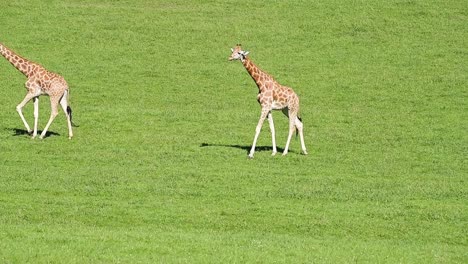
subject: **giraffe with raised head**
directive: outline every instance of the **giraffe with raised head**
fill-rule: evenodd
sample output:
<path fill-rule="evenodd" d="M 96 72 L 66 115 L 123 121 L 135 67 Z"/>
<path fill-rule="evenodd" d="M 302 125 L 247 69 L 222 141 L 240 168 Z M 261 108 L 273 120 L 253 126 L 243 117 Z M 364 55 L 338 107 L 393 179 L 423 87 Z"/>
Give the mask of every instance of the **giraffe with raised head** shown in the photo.
<path fill-rule="evenodd" d="M 27 77 L 27 80 L 25 86 L 27 90 L 27 94 L 21 103 L 17 105 L 16 109 L 28 132 L 34 139 L 37 135 L 37 131 L 39 112 L 39 95 L 47 95 L 50 97 L 51 109 L 51 114 L 49 120 L 40 136 L 41 139 L 45 137 L 48 130 L 52 122 L 58 114 L 58 105 L 60 104 L 66 116 L 68 127 L 69 139 L 73 138 L 71 108 L 68 104 L 69 88 L 67 83 L 63 77 L 47 70 L 39 64 L 32 62 L 18 55 L 0 42 L 0 53 L 16 68 Z M 34 106 L 34 127 L 32 131 L 23 114 L 22 109 L 32 98 Z"/>
<path fill-rule="evenodd" d="M 266 118 L 268 119 L 271 132 L 273 149 L 272 155 L 276 155 L 277 151 L 274 124 L 272 114 L 272 110 L 281 110 L 289 119 L 289 132 L 285 148 L 282 155 L 287 155 L 291 139 L 296 128 L 299 133 L 300 139 L 303 154 L 307 154 L 307 152 L 304 141 L 303 130 L 303 124 L 298 115 L 299 111 L 299 98 L 295 92 L 289 87 L 281 85 L 270 75 L 256 66 L 247 55 L 250 53 L 247 51 L 243 51 L 240 44 L 233 48 L 231 49 L 232 53 L 228 60 L 240 60 L 257 85 L 259 92 L 257 99 L 261 107 L 261 115 L 257 125 L 255 135 L 251 149 L 248 155 L 250 159 L 253 158 L 258 137 L 260 133 L 263 123 Z"/>

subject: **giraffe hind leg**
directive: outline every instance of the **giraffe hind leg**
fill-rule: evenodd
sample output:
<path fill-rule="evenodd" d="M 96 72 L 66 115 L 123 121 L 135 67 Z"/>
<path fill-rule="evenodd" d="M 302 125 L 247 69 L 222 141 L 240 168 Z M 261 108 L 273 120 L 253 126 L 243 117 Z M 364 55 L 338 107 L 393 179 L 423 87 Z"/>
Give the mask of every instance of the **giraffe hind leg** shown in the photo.
<path fill-rule="evenodd" d="M 48 122 L 41 134 L 39 139 L 43 139 L 45 137 L 48 130 L 51 124 L 55 118 L 58 114 L 58 105 L 61 98 L 54 96 L 53 98 L 51 95 L 50 99 L 51 105 L 51 114 Z"/>
<path fill-rule="evenodd" d="M 60 104 L 66 116 L 68 129 L 69 134 L 69 138 L 70 140 L 73 136 L 72 127 L 72 110 L 70 106 L 68 104 L 68 93 L 69 92 L 65 91 L 64 95 L 60 100 Z"/>
<path fill-rule="evenodd" d="M 285 147 L 285 148 L 282 155 L 284 156 L 285 155 L 289 152 L 288 151 L 291 139 L 295 129 L 295 125 L 296 115 L 290 113 L 289 116 L 289 131 L 287 141 Z"/>
<path fill-rule="evenodd" d="M 295 121 L 296 125 L 296 133 L 299 132 L 299 134 L 301 145 L 302 151 L 304 155 L 306 155 L 308 154 L 305 146 L 303 131 L 303 126 L 302 119 L 298 117 L 297 117 Z"/>
<path fill-rule="evenodd" d="M 282 111 L 285 116 L 289 119 L 289 108 L 287 107 L 285 108 L 283 108 Z M 298 130 L 296 125 L 296 138 L 298 134 Z M 301 123 L 302 121 L 302 120 L 298 115 L 297 118 L 298 118 Z"/>

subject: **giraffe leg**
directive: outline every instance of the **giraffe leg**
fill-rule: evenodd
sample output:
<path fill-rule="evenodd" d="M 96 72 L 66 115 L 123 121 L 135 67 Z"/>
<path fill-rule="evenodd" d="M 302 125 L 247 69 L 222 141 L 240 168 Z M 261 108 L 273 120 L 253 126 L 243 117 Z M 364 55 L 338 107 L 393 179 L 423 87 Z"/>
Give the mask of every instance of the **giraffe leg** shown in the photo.
<path fill-rule="evenodd" d="M 69 139 L 72 139 L 73 136 L 71 118 L 70 114 L 67 110 L 68 106 L 68 93 L 66 90 L 65 93 L 63 97 L 61 98 L 60 103 L 61 106 L 66 116 L 68 128 L 69 134 Z"/>
<path fill-rule="evenodd" d="M 38 122 L 39 114 L 39 98 L 38 96 L 33 98 L 34 108 L 34 128 L 32 136 L 33 140 L 37 135 Z"/>
<path fill-rule="evenodd" d="M 21 103 L 17 105 L 16 109 L 27 130 L 30 135 L 32 131 L 29 126 L 22 112 L 22 108 L 33 98 L 35 97 L 34 94 L 28 92 L 27 94 Z"/>
<path fill-rule="evenodd" d="M 305 146 L 303 132 L 303 123 L 298 119 L 300 118 L 296 117 L 295 124 L 299 132 L 300 139 L 302 151 L 304 155 L 306 155 L 308 154 Z"/>
<path fill-rule="evenodd" d="M 45 137 L 46 133 L 52 122 L 58 114 L 58 105 L 60 98 L 55 96 L 54 97 L 50 97 L 51 107 L 51 114 L 48 122 L 41 134 L 39 139 L 43 139 Z"/>
<path fill-rule="evenodd" d="M 271 132 L 272 139 L 272 143 L 273 147 L 272 156 L 276 155 L 277 151 L 276 144 L 275 131 L 273 119 L 271 111 L 270 111 L 267 116 L 268 119 Z"/>
<path fill-rule="evenodd" d="M 292 136 L 294 134 L 295 128 L 295 119 L 297 118 L 296 113 L 293 113 L 289 112 L 289 132 L 287 140 L 285 147 L 285 148 L 282 155 L 286 155 L 288 152 L 289 147 Z"/>
<path fill-rule="evenodd" d="M 261 117 L 260 118 L 256 128 L 256 131 L 254 139 L 250 152 L 248 156 L 252 160 L 255 150 L 256 143 L 262 127 L 264 121 L 268 114 L 269 110 L 265 109 L 262 109 Z"/>

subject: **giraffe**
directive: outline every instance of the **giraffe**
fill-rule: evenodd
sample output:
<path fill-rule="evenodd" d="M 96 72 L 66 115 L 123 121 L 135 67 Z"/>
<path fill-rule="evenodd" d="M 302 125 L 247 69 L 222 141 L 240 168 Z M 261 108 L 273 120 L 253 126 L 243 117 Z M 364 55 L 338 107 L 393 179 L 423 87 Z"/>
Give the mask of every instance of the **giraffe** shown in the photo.
<path fill-rule="evenodd" d="M 30 61 L 18 55 L 0 42 L 0 53 L 17 69 L 27 77 L 26 85 L 27 93 L 22 102 L 17 105 L 16 109 L 28 132 L 32 136 L 33 140 L 37 135 L 37 131 L 39 111 L 39 95 L 47 95 L 50 97 L 51 109 L 51 114 L 49 120 L 41 134 L 40 139 L 44 138 L 48 129 L 52 122 L 58 114 L 58 104 L 60 104 L 66 116 L 68 127 L 69 139 L 73 138 L 71 108 L 68 104 L 69 88 L 67 83 L 62 76 L 47 70 L 39 64 Z M 34 130 L 31 130 L 22 112 L 23 107 L 32 99 L 33 100 L 34 108 Z"/>
<path fill-rule="evenodd" d="M 256 143 L 262 127 L 263 123 L 266 118 L 268 119 L 271 132 L 273 149 L 272 156 L 274 156 L 277 152 L 274 124 L 272 114 L 272 110 L 281 110 L 289 119 L 289 132 L 285 148 L 282 155 L 287 155 L 291 139 L 295 129 L 299 132 L 300 140 L 303 154 L 307 155 L 303 134 L 303 124 L 301 120 L 298 116 L 299 108 L 299 98 L 295 92 L 289 87 L 284 86 L 280 84 L 270 75 L 256 66 L 247 55 L 250 53 L 247 51 L 243 51 L 240 44 L 237 44 L 236 47 L 231 49 L 232 53 L 228 61 L 236 60 L 240 60 L 247 71 L 255 82 L 259 90 L 259 93 L 257 99 L 261 107 L 261 115 L 256 128 L 256 131 L 251 149 L 248 155 L 248 157 L 252 159 L 254 155 Z"/>

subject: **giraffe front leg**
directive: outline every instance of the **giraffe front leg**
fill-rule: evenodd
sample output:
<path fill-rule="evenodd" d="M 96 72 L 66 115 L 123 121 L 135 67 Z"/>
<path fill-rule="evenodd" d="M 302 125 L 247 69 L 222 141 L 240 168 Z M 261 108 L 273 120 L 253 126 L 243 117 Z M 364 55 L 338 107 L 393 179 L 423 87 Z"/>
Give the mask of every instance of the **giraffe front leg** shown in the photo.
<path fill-rule="evenodd" d="M 34 127 L 32 137 L 33 140 L 37 135 L 38 122 L 39 112 L 39 97 L 35 97 L 33 98 L 34 108 Z"/>
<path fill-rule="evenodd" d="M 33 94 L 28 92 L 28 93 L 20 104 L 17 105 L 16 109 L 28 133 L 31 134 L 32 132 L 32 131 L 29 126 L 23 114 L 22 109 L 34 96 Z"/>
<path fill-rule="evenodd" d="M 272 139 L 273 150 L 272 151 L 272 156 L 276 155 L 277 151 L 276 143 L 275 132 L 274 124 L 272 114 L 270 110 L 267 117 L 269 122 L 270 128 Z"/>
<path fill-rule="evenodd" d="M 269 110 L 265 109 L 262 109 L 262 113 L 256 128 L 256 132 L 255 134 L 253 143 L 250 151 L 248 156 L 251 160 L 254 156 L 255 148 L 263 123 L 268 114 Z"/>

